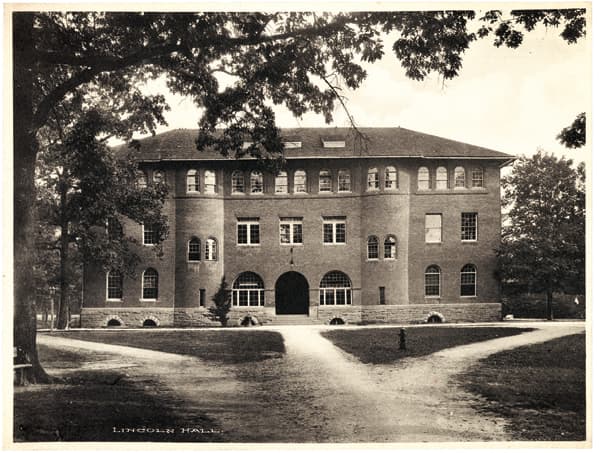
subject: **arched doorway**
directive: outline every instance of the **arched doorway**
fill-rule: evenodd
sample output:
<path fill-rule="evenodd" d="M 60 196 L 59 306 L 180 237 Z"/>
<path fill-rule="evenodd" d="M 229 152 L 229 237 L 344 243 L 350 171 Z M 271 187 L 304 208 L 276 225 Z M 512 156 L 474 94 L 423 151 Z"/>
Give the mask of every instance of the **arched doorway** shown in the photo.
<path fill-rule="evenodd" d="M 277 281 L 275 287 L 276 309 L 276 314 L 309 314 L 309 286 L 305 277 L 301 273 L 290 271 L 281 275 Z"/>

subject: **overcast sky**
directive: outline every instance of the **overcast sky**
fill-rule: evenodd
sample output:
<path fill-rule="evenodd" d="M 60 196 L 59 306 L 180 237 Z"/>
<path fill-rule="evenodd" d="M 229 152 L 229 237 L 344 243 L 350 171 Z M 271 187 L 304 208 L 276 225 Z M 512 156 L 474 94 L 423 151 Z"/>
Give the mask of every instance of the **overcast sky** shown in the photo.
<path fill-rule="evenodd" d="M 555 139 L 562 128 L 570 124 L 578 113 L 591 110 L 591 56 L 589 38 L 569 46 L 558 34 L 557 29 L 541 27 L 534 32 L 526 34 L 524 42 L 518 49 L 495 48 L 489 39 L 475 42 L 464 56 L 463 67 L 458 78 L 444 81 L 435 74 L 421 82 L 407 79 L 388 42 L 384 59 L 368 66 L 368 78 L 358 90 L 344 92 L 348 99 L 348 107 L 359 126 L 398 126 L 486 147 L 513 154 L 531 155 L 540 147 L 550 152 L 567 155 L 577 161 L 584 160 L 588 148 L 575 151 L 564 148 Z M 189 99 L 169 95 L 172 111 L 167 113 L 168 127 L 161 128 L 159 132 L 175 128 L 196 128 L 200 112 Z M 279 127 L 327 127 L 321 115 L 310 114 L 300 119 L 294 117 L 283 107 L 277 107 L 277 119 Z M 331 126 L 348 127 L 348 120 L 342 108 L 338 106 Z M 150 90 L 166 92 L 160 83 L 153 83 Z"/>

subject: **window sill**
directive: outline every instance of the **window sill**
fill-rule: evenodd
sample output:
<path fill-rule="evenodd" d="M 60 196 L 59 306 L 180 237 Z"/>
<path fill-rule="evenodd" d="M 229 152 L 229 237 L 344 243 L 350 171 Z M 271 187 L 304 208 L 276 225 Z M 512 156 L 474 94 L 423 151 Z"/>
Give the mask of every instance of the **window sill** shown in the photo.
<path fill-rule="evenodd" d="M 336 304 L 334 305 L 320 304 L 319 307 L 334 308 L 343 308 L 348 307 L 353 305 L 351 304 Z"/>
<path fill-rule="evenodd" d="M 290 247 L 304 246 L 304 243 L 281 243 L 278 245 L 285 247 L 292 246 Z"/>
<path fill-rule="evenodd" d="M 467 296 L 461 296 L 463 295 L 459 296 L 462 299 L 474 299 L 478 297 L 477 295 Z"/>
<path fill-rule="evenodd" d="M 106 299 L 106 302 L 115 303 L 120 303 L 124 301 L 121 299 Z"/>
<path fill-rule="evenodd" d="M 441 298 L 441 296 L 439 295 L 435 296 L 425 296 L 424 295 L 425 299 L 434 300 L 440 300 Z"/>
<path fill-rule="evenodd" d="M 336 242 L 338 243 L 323 243 L 324 246 L 329 246 L 342 245 L 346 245 L 345 241 L 344 243 Z"/>
<path fill-rule="evenodd" d="M 260 196 L 264 195 L 264 192 L 251 192 L 250 195 L 253 196 Z"/>
<path fill-rule="evenodd" d="M 187 263 L 190 264 L 199 264 L 203 261 L 199 260 L 187 260 Z"/>
<path fill-rule="evenodd" d="M 475 244 L 479 241 L 477 240 L 461 240 L 461 243 L 468 244 Z"/>
<path fill-rule="evenodd" d="M 142 298 L 138 300 L 140 301 L 138 302 L 158 302 L 158 299 L 147 299 Z"/>
<path fill-rule="evenodd" d="M 384 261 L 395 261 L 398 259 L 396 258 L 383 258 Z"/>
<path fill-rule="evenodd" d="M 231 192 L 231 195 L 234 196 L 244 196 L 247 194 L 243 192 Z"/>
<path fill-rule="evenodd" d="M 247 244 L 243 243 L 243 244 L 238 243 L 237 246 L 244 247 L 257 247 L 261 245 L 262 244 Z"/>
<path fill-rule="evenodd" d="M 366 262 L 378 262 L 379 260 L 379 258 L 367 258 Z"/>

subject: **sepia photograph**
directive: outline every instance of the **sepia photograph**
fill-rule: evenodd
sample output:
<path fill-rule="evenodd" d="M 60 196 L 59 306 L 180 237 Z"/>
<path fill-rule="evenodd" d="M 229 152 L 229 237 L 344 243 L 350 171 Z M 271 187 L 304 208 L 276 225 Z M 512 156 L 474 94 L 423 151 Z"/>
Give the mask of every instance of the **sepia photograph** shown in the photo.
<path fill-rule="evenodd" d="M 6 253 L 2 275 L 4 335 L 3 449 L 22 449 L 226 448 L 417 447 L 422 446 L 591 448 L 591 265 L 590 239 L 585 236 L 591 197 L 586 179 L 591 162 L 592 51 L 591 2 L 535 3 L 310 3 L 198 4 L 4 4 L 4 165 L 13 171 L 3 206 Z"/>

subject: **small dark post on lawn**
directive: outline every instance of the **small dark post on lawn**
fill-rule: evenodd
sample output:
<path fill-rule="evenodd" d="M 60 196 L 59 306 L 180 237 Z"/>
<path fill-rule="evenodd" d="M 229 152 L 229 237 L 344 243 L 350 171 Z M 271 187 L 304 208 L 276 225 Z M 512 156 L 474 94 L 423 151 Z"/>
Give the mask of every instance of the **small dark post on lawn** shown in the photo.
<path fill-rule="evenodd" d="M 399 349 L 402 350 L 406 350 L 406 332 L 404 328 L 402 328 L 400 329 L 399 338 Z"/>

